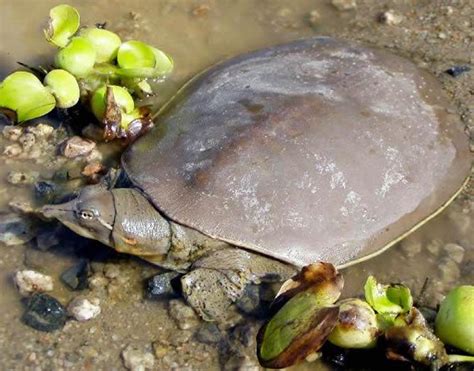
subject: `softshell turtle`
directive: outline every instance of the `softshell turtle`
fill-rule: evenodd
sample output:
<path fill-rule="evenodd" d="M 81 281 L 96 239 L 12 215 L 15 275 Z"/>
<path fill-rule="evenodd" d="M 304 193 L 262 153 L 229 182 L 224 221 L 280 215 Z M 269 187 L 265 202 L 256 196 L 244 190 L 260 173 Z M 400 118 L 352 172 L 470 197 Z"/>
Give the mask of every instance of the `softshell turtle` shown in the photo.
<path fill-rule="evenodd" d="M 107 190 L 95 187 L 84 189 L 76 199 L 65 204 L 45 206 L 44 214 L 58 219 L 78 234 L 101 241 L 121 252 L 133 254 L 163 267 L 185 272 L 181 279 L 184 296 L 204 319 L 219 318 L 229 304 L 241 296 L 246 283 L 288 278 L 299 267 L 320 260 L 342 267 L 373 256 L 393 244 L 440 211 L 462 188 L 470 169 L 468 141 L 458 117 L 447 113 L 447 99 L 436 79 L 407 60 L 386 52 L 331 38 L 318 37 L 260 50 L 225 61 L 205 71 L 187 83 L 159 113 L 154 130 L 133 144 L 122 156 L 122 165 L 135 187 Z"/>

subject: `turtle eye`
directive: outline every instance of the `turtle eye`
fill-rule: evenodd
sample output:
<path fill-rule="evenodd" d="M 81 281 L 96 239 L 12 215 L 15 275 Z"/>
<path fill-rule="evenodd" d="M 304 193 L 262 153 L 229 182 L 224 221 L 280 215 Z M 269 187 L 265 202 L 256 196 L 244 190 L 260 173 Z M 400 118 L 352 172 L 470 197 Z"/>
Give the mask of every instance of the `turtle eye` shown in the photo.
<path fill-rule="evenodd" d="M 95 214 L 92 210 L 82 209 L 84 210 L 80 210 L 78 214 L 79 218 L 83 220 L 91 220 L 95 218 Z"/>

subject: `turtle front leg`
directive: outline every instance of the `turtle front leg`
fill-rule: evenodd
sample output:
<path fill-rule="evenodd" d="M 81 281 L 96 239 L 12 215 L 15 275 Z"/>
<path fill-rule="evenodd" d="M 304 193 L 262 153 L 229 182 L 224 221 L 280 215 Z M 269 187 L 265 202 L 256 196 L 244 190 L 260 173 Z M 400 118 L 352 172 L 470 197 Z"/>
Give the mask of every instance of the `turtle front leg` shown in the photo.
<path fill-rule="evenodd" d="M 241 249 L 232 247 L 213 251 L 196 261 L 192 266 L 189 273 L 185 274 L 181 279 L 183 295 L 188 302 L 205 321 L 219 321 L 225 319 L 230 305 L 242 296 L 247 284 L 252 283 L 284 281 L 296 273 L 296 268 L 292 266 L 264 256 Z"/>

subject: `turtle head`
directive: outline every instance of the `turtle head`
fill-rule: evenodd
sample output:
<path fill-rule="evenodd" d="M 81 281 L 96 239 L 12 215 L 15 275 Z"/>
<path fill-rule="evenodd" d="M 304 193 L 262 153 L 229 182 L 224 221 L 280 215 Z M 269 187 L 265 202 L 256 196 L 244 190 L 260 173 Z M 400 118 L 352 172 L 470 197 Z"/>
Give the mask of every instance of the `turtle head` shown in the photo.
<path fill-rule="evenodd" d="M 43 215 L 47 218 L 55 218 L 72 230 L 81 236 L 97 240 L 109 246 L 113 246 L 112 239 L 112 234 L 116 213 L 113 196 L 112 192 L 101 186 L 88 186 L 81 191 L 77 198 L 63 204 L 51 205 L 45 205 L 41 210 Z"/>

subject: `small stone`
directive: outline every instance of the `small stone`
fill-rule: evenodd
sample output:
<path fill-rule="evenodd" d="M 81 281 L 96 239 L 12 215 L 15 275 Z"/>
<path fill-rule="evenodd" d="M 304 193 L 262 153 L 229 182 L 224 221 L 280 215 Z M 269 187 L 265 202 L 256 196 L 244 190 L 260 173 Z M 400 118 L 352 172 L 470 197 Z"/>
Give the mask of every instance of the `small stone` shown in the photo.
<path fill-rule="evenodd" d="M 141 350 L 136 348 L 130 345 L 122 351 L 122 357 L 124 362 L 124 366 L 128 369 L 134 371 L 142 371 L 149 370 L 153 369 L 155 360 L 152 354 Z"/>
<path fill-rule="evenodd" d="M 83 322 L 81 321 L 86 321 L 92 319 L 96 317 L 100 314 L 101 310 L 98 299 L 93 299 L 90 301 L 84 298 L 74 298 L 69 304 L 67 308 L 68 314 L 73 317 L 78 321 Z"/>
<path fill-rule="evenodd" d="M 100 290 L 101 289 L 105 289 L 109 283 L 109 280 L 100 273 L 95 273 L 95 274 L 91 276 L 88 280 L 88 285 L 90 289 L 96 289 Z"/>
<path fill-rule="evenodd" d="M 174 299 L 169 302 L 169 306 L 168 310 L 170 317 L 174 320 L 176 324 L 180 329 L 184 330 L 196 327 L 200 323 L 198 316 L 190 306 L 186 305 L 183 301 L 178 299 Z"/>
<path fill-rule="evenodd" d="M 156 275 L 149 279 L 146 283 L 146 297 L 150 299 L 155 299 L 170 298 L 180 296 L 173 286 L 174 280 L 181 275 L 176 272 L 168 272 L 160 274 Z"/>
<path fill-rule="evenodd" d="M 438 38 L 443 39 L 443 40 L 447 38 L 447 34 L 443 32 L 439 32 L 441 33 L 438 33 Z"/>
<path fill-rule="evenodd" d="M 35 271 L 31 270 L 21 270 L 23 271 L 18 271 L 13 275 L 13 280 L 17 287 L 21 295 L 26 296 L 38 292 L 53 291 L 53 282 L 51 277 Z"/>
<path fill-rule="evenodd" d="M 28 151 L 31 149 L 32 149 L 36 142 L 36 138 L 34 134 L 30 133 L 24 133 L 18 140 L 18 142 L 22 145 L 23 149 L 23 150 Z"/>
<path fill-rule="evenodd" d="M 48 181 L 40 181 L 36 183 L 35 182 L 34 189 L 36 198 L 45 202 L 51 202 L 53 199 L 55 195 L 56 191 L 56 184 Z"/>
<path fill-rule="evenodd" d="M 32 204 L 31 201 L 27 200 L 27 201 L 20 199 L 14 199 L 8 203 L 9 208 L 15 213 L 22 214 L 28 214 L 32 213 L 36 210 L 35 209 Z"/>
<path fill-rule="evenodd" d="M 95 161 L 88 164 L 84 167 L 82 171 L 82 175 L 89 177 L 90 177 L 99 173 L 104 172 L 105 168 L 100 162 Z"/>
<path fill-rule="evenodd" d="M 309 21 L 310 25 L 314 27 L 319 25 L 321 18 L 321 17 L 320 13 L 316 10 L 312 10 L 309 14 Z"/>
<path fill-rule="evenodd" d="M 460 270 L 456 262 L 450 258 L 442 258 L 439 264 L 439 268 L 441 273 L 441 278 L 442 282 L 446 285 L 449 285 L 456 282 L 460 277 Z"/>
<path fill-rule="evenodd" d="M 22 317 L 22 321 L 27 325 L 39 331 L 51 332 L 62 328 L 66 321 L 66 310 L 59 301 L 47 294 L 34 294 L 28 301 L 26 309 Z"/>
<path fill-rule="evenodd" d="M 103 157 L 102 153 L 96 148 L 95 148 L 86 156 L 85 160 L 90 163 L 93 162 L 98 162 L 102 161 Z"/>
<path fill-rule="evenodd" d="M 53 133 L 54 129 L 51 125 L 41 123 L 35 126 L 31 126 L 27 128 L 27 132 L 34 134 L 37 137 L 47 138 L 48 137 Z"/>
<path fill-rule="evenodd" d="M 459 264 L 463 262 L 465 251 L 464 247 L 454 243 L 449 243 L 445 245 L 443 249 L 447 256 L 451 258 L 454 261 Z"/>
<path fill-rule="evenodd" d="M 401 244 L 401 248 L 407 258 L 412 258 L 420 253 L 422 249 L 422 245 L 421 241 L 416 240 L 409 237 L 405 239 L 404 239 Z"/>
<path fill-rule="evenodd" d="M 0 214 L 0 242 L 8 246 L 18 245 L 23 244 L 33 239 L 35 235 L 35 226 L 33 222 L 30 218 L 20 216 L 14 213 L 9 213 L 7 214 Z"/>
<path fill-rule="evenodd" d="M 210 9 L 209 5 L 205 4 L 201 4 L 193 8 L 192 13 L 193 16 L 200 17 L 207 15 Z"/>
<path fill-rule="evenodd" d="M 90 140 L 82 138 L 78 136 L 73 136 L 64 142 L 61 147 L 62 153 L 65 157 L 70 158 L 75 158 L 81 156 L 86 156 L 96 147 L 96 143 Z"/>
<path fill-rule="evenodd" d="M 442 245 L 442 241 L 441 241 L 437 239 L 430 241 L 426 246 L 426 248 L 432 255 L 437 256 L 439 255 L 440 249 Z"/>
<path fill-rule="evenodd" d="M 219 329 L 215 323 L 211 323 L 205 322 L 207 323 L 203 323 L 197 331 L 195 335 L 196 339 L 200 342 L 206 344 L 212 344 L 220 342 L 222 338 L 222 335 Z"/>
<path fill-rule="evenodd" d="M 106 264 L 104 268 L 104 276 L 110 279 L 115 279 L 119 277 L 121 275 L 120 266 L 116 264 Z"/>
<path fill-rule="evenodd" d="M 12 141 L 17 141 L 19 138 L 23 133 L 23 128 L 18 126 L 16 126 L 8 125 L 3 128 L 2 133 L 5 139 Z"/>
<path fill-rule="evenodd" d="M 168 354 L 171 350 L 171 349 L 170 345 L 165 343 L 161 341 L 158 341 L 153 343 L 153 348 L 155 355 L 155 356 L 157 359 L 161 359 Z"/>
<path fill-rule="evenodd" d="M 87 288 L 88 286 L 89 265 L 86 260 L 82 260 L 77 264 L 69 268 L 62 273 L 60 277 L 61 281 L 70 289 L 74 291 L 82 290 Z"/>
<path fill-rule="evenodd" d="M 379 16 L 378 18 L 379 22 L 388 25 L 396 25 L 400 24 L 403 20 L 403 17 L 392 10 L 387 10 L 389 11 L 382 12 Z"/>
<path fill-rule="evenodd" d="M 15 143 L 5 147 L 3 154 L 8 157 L 15 157 L 21 154 L 23 150 L 21 146 L 19 144 Z"/>
<path fill-rule="evenodd" d="M 90 139 L 96 142 L 98 142 L 104 139 L 104 132 L 103 128 L 102 128 L 97 125 L 90 123 L 82 129 L 81 133 L 84 138 Z"/>
<path fill-rule="evenodd" d="M 332 5 L 338 9 L 338 10 L 342 11 L 355 9 L 357 7 L 356 0 L 332 0 Z"/>
<path fill-rule="evenodd" d="M 454 66 L 449 68 L 444 72 L 456 78 L 457 77 L 464 73 L 469 72 L 471 69 L 471 67 L 466 65 L 461 65 L 457 66 Z"/>
<path fill-rule="evenodd" d="M 36 181 L 39 176 L 39 172 L 28 172 L 14 171 L 10 171 L 7 176 L 7 180 L 10 184 L 19 185 L 23 185 L 32 184 Z"/>

